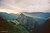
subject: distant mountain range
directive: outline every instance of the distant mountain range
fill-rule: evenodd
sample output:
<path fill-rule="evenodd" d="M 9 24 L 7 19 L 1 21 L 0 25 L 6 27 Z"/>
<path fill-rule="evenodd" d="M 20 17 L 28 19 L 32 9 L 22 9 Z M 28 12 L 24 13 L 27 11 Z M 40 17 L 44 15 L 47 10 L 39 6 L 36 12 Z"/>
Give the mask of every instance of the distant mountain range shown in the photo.
<path fill-rule="evenodd" d="M 8 14 L 8 13 L 5 13 L 5 12 L 0 12 L 0 17 L 2 17 L 8 20 L 10 20 L 10 19 L 16 19 L 19 20 L 20 22 L 26 23 L 27 19 L 30 21 L 32 21 L 32 20 L 35 21 L 36 20 L 40 24 L 40 23 L 43 23 L 44 21 L 47 20 L 48 17 L 50 17 L 50 13 L 47 13 L 48 12 L 44 13 L 44 12 L 32 12 L 33 13 L 23 12 L 23 13 L 21 13 L 19 16 L 18 14 L 13 14 L 13 13 Z M 34 20 L 33 19 L 34 19 Z M 42 21 L 43 21 L 43 22 Z"/>
<path fill-rule="evenodd" d="M 9 14 L 5 12 L 0 12 L 0 17 L 2 17 L 8 20 L 12 19 L 16 19 L 17 18 L 17 14 L 12 14 L 14 13 Z"/>
<path fill-rule="evenodd" d="M 35 17 L 34 16 L 40 17 L 44 17 L 45 18 L 50 17 L 50 12 L 36 12 L 28 13 L 26 12 L 23 14 L 28 15 Z"/>

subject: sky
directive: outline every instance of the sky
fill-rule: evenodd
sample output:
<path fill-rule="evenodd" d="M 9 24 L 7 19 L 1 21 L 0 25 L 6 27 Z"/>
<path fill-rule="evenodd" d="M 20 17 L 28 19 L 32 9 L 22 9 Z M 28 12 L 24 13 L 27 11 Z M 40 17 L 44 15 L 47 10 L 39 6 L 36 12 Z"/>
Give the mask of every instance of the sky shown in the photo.
<path fill-rule="evenodd" d="M 0 12 L 5 12 L 12 13 L 25 12 L 50 12 L 50 0 L 0 0 Z"/>

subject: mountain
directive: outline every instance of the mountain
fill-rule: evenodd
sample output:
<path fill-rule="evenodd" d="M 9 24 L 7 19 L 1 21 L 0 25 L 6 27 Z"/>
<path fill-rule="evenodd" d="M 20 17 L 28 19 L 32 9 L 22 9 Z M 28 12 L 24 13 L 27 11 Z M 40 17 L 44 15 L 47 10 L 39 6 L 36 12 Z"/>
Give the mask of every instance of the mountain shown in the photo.
<path fill-rule="evenodd" d="M 0 17 L 2 17 L 8 20 L 11 19 L 15 19 L 19 16 L 16 14 L 12 14 L 14 13 L 9 14 L 5 12 L 0 12 Z"/>
<path fill-rule="evenodd" d="M 50 12 L 34 12 L 30 13 L 24 12 L 25 15 L 35 16 L 40 17 L 46 17 L 44 18 L 50 17 Z"/>
<path fill-rule="evenodd" d="M 37 22 L 38 21 L 40 24 L 41 22 L 44 23 L 41 21 L 47 20 L 48 17 L 50 17 L 50 12 L 34 12 L 30 13 L 24 12 L 26 13 L 22 13 L 25 15 L 33 18 L 34 20 L 35 18 Z"/>
<path fill-rule="evenodd" d="M 5 31 L 9 30 L 7 26 L 6 28 L 7 25 L 6 20 L 4 18 L 0 17 L 0 33 L 6 33 L 8 32 L 3 32 L 1 31 Z"/>
<path fill-rule="evenodd" d="M 48 20 L 48 18 L 50 18 L 50 13 L 47 13 L 48 12 L 44 13 L 44 12 L 32 12 L 33 13 L 23 12 L 19 15 L 18 14 L 13 14 L 12 12 L 11 14 L 5 13 L 5 12 L 0 12 L 0 17 L 2 17 L 2 18 L 0 18 L 1 19 L 4 18 L 8 24 L 8 26 L 10 26 L 10 29 L 13 33 L 15 29 L 15 33 L 17 29 L 17 33 L 23 32 L 24 33 L 25 32 L 26 33 L 26 32 L 29 33 L 30 32 L 30 33 L 39 33 L 39 32 L 44 23 L 45 24 L 45 22 Z M 12 29 L 14 29 L 12 30 Z M 21 31 L 19 32 L 19 31 Z M 1 20 L 0 20 L 1 21 Z M 11 28 L 12 28 L 12 29 Z"/>
<path fill-rule="evenodd" d="M 8 20 L 15 19 L 21 23 L 24 24 L 28 25 L 27 24 L 27 23 L 31 25 L 28 26 L 31 26 L 36 22 L 39 24 L 45 23 L 43 22 L 46 21 L 49 16 L 50 18 L 50 13 L 45 12 L 47 13 L 41 12 L 34 12 L 30 13 L 26 12 L 21 13 L 20 15 L 11 13 L 11 14 L 6 13 L 4 12 L 0 12 L 0 17 L 2 17 Z"/>
<path fill-rule="evenodd" d="M 0 33 L 29 33 L 25 27 L 20 24 L 17 23 L 17 20 L 16 23 L 14 23 L 15 21 L 14 20 L 10 20 L 8 21 L 1 17 L 0 18 Z"/>
<path fill-rule="evenodd" d="M 50 13 L 46 13 L 40 12 L 34 12 L 30 13 L 24 12 L 25 13 L 21 13 L 17 19 L 19 21 L 23 23 L 27 23 L 27 19 L 29 22 L 35 21 L 39 23 L 40 24 L 41 24 L 46 20 L 47 20 L 48 17 L 50 17 Z"/>
<path fill-rule="evenodd" d="M 43 22 L 43 24 L 40 31 L 42 32 L 40 33 L 50 33 L 50 18 L 48 18 L 45 22 L 44 24 Z"/>
<path fill-rule="evenodd" d="M 39 30 L 43 24 L 44 22 L 45 24 L 45 22 L 48 18 L 49 16 L 50 18 L 50 13 L 37 12 L 33 12 L 31 13 L 23 12 L 25 13 L 21 13 L 16 20 L 22 24 L 27 28 L 29 32 L 33 33 L 34 30 L 34 33 L 39 33 L 37 32 L 41 30 Z"/>

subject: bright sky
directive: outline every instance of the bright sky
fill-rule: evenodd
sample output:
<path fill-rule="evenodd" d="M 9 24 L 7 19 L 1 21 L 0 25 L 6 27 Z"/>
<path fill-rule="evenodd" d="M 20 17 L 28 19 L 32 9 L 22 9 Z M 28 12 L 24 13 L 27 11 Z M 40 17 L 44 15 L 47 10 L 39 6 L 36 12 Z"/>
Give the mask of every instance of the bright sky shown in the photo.
<path fill-rule="evenodd" d="M 48 12 L 49 11 L 50 13 L 50 1 L 48 0 L 0 0 L 0 13 L 2 9 L 2 12 L 14 13 L 21 12 Z M 3 12 L 3 10 L 4 10 L 4 11 Z M 8 10 L 8 11 L 7 12 L 7 10 Z"/>

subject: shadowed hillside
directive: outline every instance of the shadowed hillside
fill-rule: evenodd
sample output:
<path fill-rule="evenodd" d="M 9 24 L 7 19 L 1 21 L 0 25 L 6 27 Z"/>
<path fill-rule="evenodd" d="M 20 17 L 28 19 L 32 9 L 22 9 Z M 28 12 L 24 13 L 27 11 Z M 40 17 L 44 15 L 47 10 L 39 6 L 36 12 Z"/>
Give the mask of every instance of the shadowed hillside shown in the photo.
<path fill-rule="evenodd" d="M 9 29 L 8 29 L 6 21 L 4 18 L 0 17 L 0 33 L 4 33 L 8 32 Z"/>
<path fill-rule="evenodd" d="M 48 18 L 42 26 L 42 33 L 50 33 L 50 18 Z"/>

